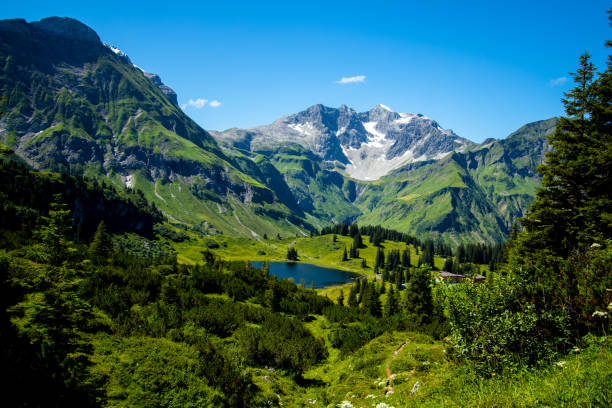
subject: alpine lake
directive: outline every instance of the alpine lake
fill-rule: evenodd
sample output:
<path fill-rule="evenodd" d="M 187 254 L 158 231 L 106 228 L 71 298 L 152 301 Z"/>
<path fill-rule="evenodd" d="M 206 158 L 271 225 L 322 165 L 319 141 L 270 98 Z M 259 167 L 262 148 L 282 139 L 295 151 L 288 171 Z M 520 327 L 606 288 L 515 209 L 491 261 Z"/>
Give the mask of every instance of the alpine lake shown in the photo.
<path fill-rule="evenodd" d="M 294 262 L 269 262 L 269 273 L 275 276 L 279 279 L 292 279 L 296 284 L 300 284 L 318 289 L 343 284 L 351 281 L 360 275 L 359 274 L 341 270 L 322 267 L 310 264 Z M 254 267 L 261 268 L 264 263 L 260 261 L 250 261 Z"/>

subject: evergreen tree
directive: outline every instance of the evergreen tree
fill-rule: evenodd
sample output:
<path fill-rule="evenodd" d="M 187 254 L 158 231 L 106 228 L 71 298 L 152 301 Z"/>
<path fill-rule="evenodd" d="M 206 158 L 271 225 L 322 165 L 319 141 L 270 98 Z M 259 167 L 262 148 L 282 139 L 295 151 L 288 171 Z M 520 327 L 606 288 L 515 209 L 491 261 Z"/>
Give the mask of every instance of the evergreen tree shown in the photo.
<path fill-rule="evenodd" d="M 595 81 L 595 68 L 590 59 L 590 55 L 586 52 L 580 58 L 580 68 L 572 74 L 576 87 L 566 94 L 563 100 L 568 117 L 561 117 L 554 133 L 549 139 L 549 143 L 554 149 L 546 155 L 546 162 L 537 169 L 543 174 L 542 187 L 537 193 L 528 215 L 522 222 L 527 232 L 523 237 L 530 249 L 548 249 L 558 256 L 565 257 L 572 251 L 590 246 L 594 242 L 604 244 L 604 240 L 612 237 L 612 168 L 611 79 L 611 67 Z"/>
<path fill-rule="evenodd" d="M 337 304 L 341 306 L 344 306 L 344 300 L 345 300 L 343 291 L 341 288 L 340 293 L 337 299 Z"/>
<path fill-rule="evenodd" d="M 367 269 L 367 263 L 365 258 L 362 259 L 361 267 L 365 269 L 366 267 Z"/>
<path fill-rule="evenodd" d="M 443 271 L 451 272 L 453 268 L 453 261 L 452 257 L 449 257 L 445 259 L 445 262 L 443 267 Z"/>
<path fill-rule="evenodd" d="M 34 236 L 39 239 L 42 246 L 42 254 L 43 260 L 53 265 L 60 265 L 69 258 L 70 254 L 74 251 L 69 240 L 70 224 L 70 210 L 68 210 L 66 204 L 62 203 L 60 194 L 56 194 L 53 201 L 50 205 L 50 209 L 47 216 L 41 217 L 43 222 L 39 229 L 34 232 Z"/>
<path fill-rule="evenodd" d="M 400 271 L 396 271 L 395 276 L 395 284 L 397 288 L 398 291 L 402 289 L 403 279 L 403 273 Z"/>
<path fill-rule="evenodd" d="M 391 284 L 384 307 L 384 316 L 389 317 L 399 313 L 399 301 L 397 293 Z"/>
<path fill-rule="evenodd" d="M 424 268 L 416 268 L 412 274 L 405 291 L 404 300 L 407 313 L 418 316 L 425 322 L 430 320 L 433 310 L 433 300 L 430 282 L 430 274 L 428 270 Z"/>
<path fill-rule="evenodd" d="M 360 233 L 355 234 L 353 240 L 353 244 L 358 250 L 358 248 L 362 248 L 364 247 L 362 237 Z"/>
<path fill-rule="evenodd" d="M 291 261 L 297 261 L 298 259 L 298 254 L 297 250 L 293 247 L 289 247 L 291 248 L 288 248 L 286 258 Z"/>
<path fill-rule="evenodd" d="M 378 247 L 376 257 L 375 263 L 375 267 L 378 269 L 380 268 L 384 268 L 385 264 L 385 258 L 384 251 L 382 248 Z"/>
<path fill-rule="evenodd" d="M 110 256 L 112 251 L 112 241 L 110 236 L 107 232 L 106 226 L 103 220 L 98 225 L 97 229 L 95 233 L 92 241 L 90 245 L 90 253 L 92 258 L 96 263 L 101 264 L 106 262 Z"/>
<path fill-rule="evenodd" d="M 358 292 L 359 290 L 356 285 L 352 285 L 350 290 L 349 293 L 348 302 L 348 306 L 352 308 L 357 308 L 359 303 L 357 297 Z"/>
<path fill-rule="evenodd" d="M 342 260 L 343 262 L 348 260 L 347 252 L 346 247 L 345 245 L 343 252 Z"/>
<path fill-rule="evenodd" d="M 357 254 L 357 250 L 353 243 L 350 248 L 349 255 L 349 257 L 354 259 L 358 257 Z"/>
<path fill-rule="evenodd" d="M 363 286 L 364 286 L 364 290 L 362 303 L 362 307 L 364 311 L 370 314 L 375 317 L 381 316 L 381 306 L 378 294 L 376 288 L 375 284 L 373 282 L 370 284 L 366 282 Z"/>
<path fill-rule="evenodd" d="M 401 262 L 403 267 L 405 268 L 410 267 L 410 250 L 411 249 L 407 248 L 403 250 L 402 254 L 402 258 Z"/>

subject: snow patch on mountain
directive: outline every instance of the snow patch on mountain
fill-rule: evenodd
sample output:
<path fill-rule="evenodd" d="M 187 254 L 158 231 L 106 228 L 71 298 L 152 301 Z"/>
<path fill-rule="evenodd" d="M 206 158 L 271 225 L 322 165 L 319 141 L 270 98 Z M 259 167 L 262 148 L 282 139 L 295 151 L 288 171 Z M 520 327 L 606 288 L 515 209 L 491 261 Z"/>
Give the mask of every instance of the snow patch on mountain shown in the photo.
<path fill-rule="evenodd" d="M 385 139 L 386 135 L 376 129 L 378 122 L 364 122 L 363 125 L 366 130 L 369 134 L 373 136 L 369 138 L 366 144 L 372 147 L 383 147 L 385 144 Z"/>
<path fill-rule="evenodd" d="M 351 163 L 345 167 L 346 173 L 356 179 L 368 181 L 376 180 L 394 170 L 409 162 L 414 161 L 413 151 L 409 150 L 402 155 L 389 160 L 385 156 L 385 147 L 375 147 L 370 145 L 364 144 L 361 148 L 357 149 L 349 148 L 342 148 L 344 153 Z"/>
<path fill-rule="evenodd" d="M 313 136 L 315 131 L 314 126 L 310 123 L 308 122 L 304 124 L 299 123 L 297 124 L 289 124 L 288 126 L 299 133 L 303 134 L 307 136 Z"/>

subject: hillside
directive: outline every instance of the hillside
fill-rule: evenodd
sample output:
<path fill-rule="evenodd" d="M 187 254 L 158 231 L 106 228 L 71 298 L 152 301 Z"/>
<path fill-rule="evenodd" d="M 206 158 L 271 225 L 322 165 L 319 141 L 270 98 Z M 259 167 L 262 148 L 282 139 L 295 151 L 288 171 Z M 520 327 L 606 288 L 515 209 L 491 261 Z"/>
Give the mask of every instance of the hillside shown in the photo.
<path fill-rule="evenodd" d="M 75 19 L 53 17 L 30 23 L 20 20 L 0 21 L 1 92 L 0 140 L 34 168 L 83 175 L 141 191 L 174 223 L 203 234 L 222 234 L 259 239 L 266 235 L 303 236 L 332 223 L 349 222 L 387 226 L 423 237 L 442 237 L 447 243 L 504 241 L 513 222 L 524 214 L 540 181 L 535 169 L 548 149 L 546 138 L 554 128 L 556 119 L 530 123 L 505 139 L 475 144 L 421 114 L 398 113 L 381 104 L 366 112 L 358 112 L 344 105 L 337 109 L 317 105 L 264 126 L 207 133 L 177 106 L 177 94 L 158 77 L 137 67 L 121 49 L 102 43 L 95 32 Z"/>
<path fill-rule="evenodd" d="M 103 44 L 93 30 L 74 19 L 53 17 L 30 23 L 23 20 L 5 20 L 0 22 L 0 50 L 2 99 L 0 125 L 0 140 L 35 168 L 104 178 L 117 186 L 126 186 L 140 190 L 174 221 L 187 224 L 204 232 L 220 232 L 251 237 L 279 231 L 294 233 L 312 228 L 283 203 L 272 189 L 265 185 L 267 178 L 274 178 L 275 174 L 260 168 L 243 157 L 226 156 L 211 136 L 183 113 L 176 103 L 176 94 L 155 75 L 147 73 L 133 65 L 129 58 L 117 48 Z M 282 181 L 277 189 L 281 198 L 284 192 Z"/>
<path fill-rule="evenodd" d="M 505 240 L 514 221 L 524 215 L 535 194 L 540 178 L 535 168 L 543 162 L 545 153 L 550 150 L 545 140 L 554 130 L 557 118 L 527 124 L 504 139 L 488 139 L 480 145 L 459 137 L 449 130 L 442 129 L 435 121 L 422 115 L 394 112 L 381 104 L 367 112 L 358 113 L 344 105 L 337 109 L 316 105 L 300 113 L 280 118 L 272 124 L 244 130 L 234 129 L 211 133 L 227 151 L 248 152 L 255 157 L 266 157 L 283 176 L 301 210 L 313 217 L 314 225 L 355 220 L 361 224 L 381 225 L 424 237 L 440 237 L 454 245 L 463 242 L 499 242 Z"/>

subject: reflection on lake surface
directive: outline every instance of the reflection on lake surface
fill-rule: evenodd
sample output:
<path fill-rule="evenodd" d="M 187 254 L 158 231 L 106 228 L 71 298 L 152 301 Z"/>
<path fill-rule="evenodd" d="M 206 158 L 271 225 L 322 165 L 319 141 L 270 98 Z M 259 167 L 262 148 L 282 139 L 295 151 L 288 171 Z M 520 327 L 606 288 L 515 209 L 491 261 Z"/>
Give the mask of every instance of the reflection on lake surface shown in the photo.
<path fill-rule="evenodd" d="M 280 279 L 292 278 L 296 284 L 304 283 L 308 287 L 314 284 L 314 288 L 321 288 L 346 283 L 358 276 L 358 274 L 350 272 L 302 263 L 269 262 L 269 270 L 270 274 L 276 276 Z M 256 267 L 261 268 L 263 263 L 259 261 L 251 261 L 251 264 Z"/>

